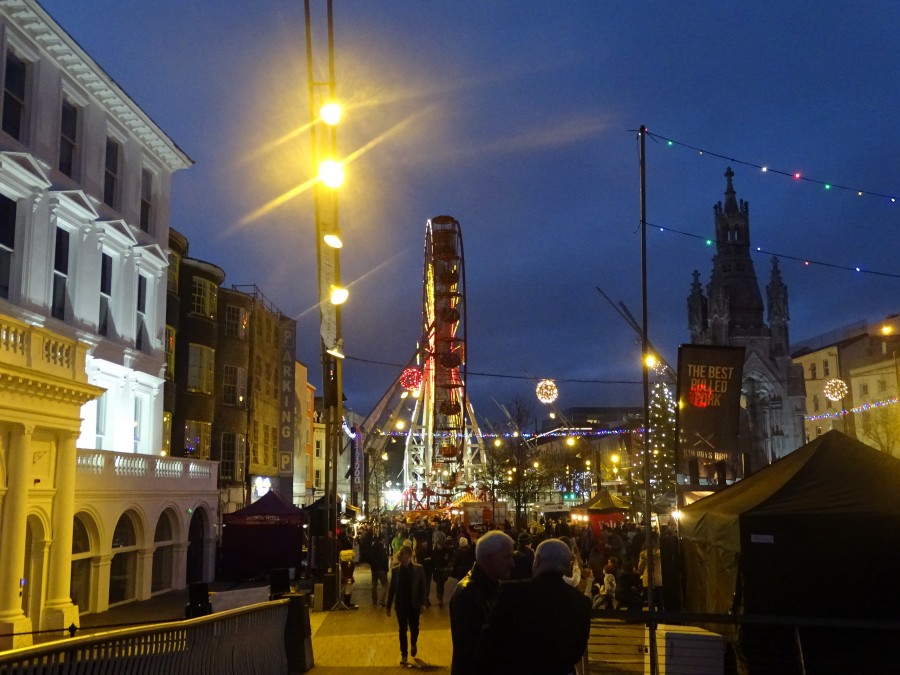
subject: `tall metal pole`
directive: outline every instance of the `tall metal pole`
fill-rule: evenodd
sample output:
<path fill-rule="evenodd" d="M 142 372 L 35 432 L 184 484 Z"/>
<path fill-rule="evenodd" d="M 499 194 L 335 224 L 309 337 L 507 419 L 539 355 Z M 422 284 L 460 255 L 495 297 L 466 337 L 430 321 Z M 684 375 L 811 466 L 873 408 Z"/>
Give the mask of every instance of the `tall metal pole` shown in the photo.
<path fill-rule="evenodd" d="M 338 516 L 336 493 L 337 475 L 338 435 L 341 431 L 343 394 L 341 360 L 327 351 L 341 344 L 341 327 L 340 308 L 329 303 L 330 285 L 340 286 L 339 256 L 336 249 L 323 245 L 323 225 L 327 220 L 329 232 L 337 231 L 338 215 L 338 201 L 336 188 L 326 190 L 318 180 L 314 185 L 314 200 L 319 301 L 321 326 L 320 345 L 323 379 L 323 396 L 325 428 L 325 473 L 326 539 L 324 547 L 325 572 L 327 576 L 325 605 L 329 605 L 337 596 L 335 573 L 337 557 L 336 539 Z M 327 0 L 327 27 L 328 81 L 318 83 L 314 76 L 310 0 L 304 0 L 309 113 L 311 122 L 312 168 L 316 172 L 323 153 L 332 158 L 336 152 L 336 130 L 333 126 L 323 134 L 320 128 L 318 86 L 327 86 L 329 100 L 334 100 L 335 88 L 332 0 Z M 324 339 L 327 332 L 329 340 Z"/>
<path fill-rule="evenodd" d="M 642 320 L 642 352 L 641 356 L 644 414 L 644 433 L 643 437 L 644 467 L 645 509 L 644 513 L 646 557 L 648 612 L 653 613 L 655 609 L 654 590 L 654 545 L 652 539 L 652 504 L 649 420 L 650 399 L 649 378 L 649 366 L 646 360 L 649 353 L 648 326 L 648 301 L 646 223 L 646 194 L 645 145 L 646 127 L 642 124 L 639 131 L 640 197 L 641 238 Z M 657 675 L 658 669 L 656 646 L 655 621 L 650 621 L 648 627 L 650 675 Z"/>

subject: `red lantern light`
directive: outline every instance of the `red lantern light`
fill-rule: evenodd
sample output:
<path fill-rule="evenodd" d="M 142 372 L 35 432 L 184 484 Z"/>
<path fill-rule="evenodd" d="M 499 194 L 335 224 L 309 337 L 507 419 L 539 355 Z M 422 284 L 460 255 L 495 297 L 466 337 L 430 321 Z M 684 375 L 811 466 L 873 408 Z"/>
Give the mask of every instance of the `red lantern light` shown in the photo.
<path fill-rule="evenodd" d="M 400 376 L 399 381 L 402 387 L 410 391 L 420 389 L 423 379 L 423 375 L 421 369 L 414 367 L 409 367 L 404 370 Z"/>

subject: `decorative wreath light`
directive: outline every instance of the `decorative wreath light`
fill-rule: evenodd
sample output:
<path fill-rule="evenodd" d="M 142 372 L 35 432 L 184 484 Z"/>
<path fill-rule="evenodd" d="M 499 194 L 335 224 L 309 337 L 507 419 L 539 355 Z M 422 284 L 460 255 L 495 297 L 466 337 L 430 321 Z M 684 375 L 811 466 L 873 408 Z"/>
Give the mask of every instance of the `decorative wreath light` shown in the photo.
<path fill-rule="evenodd" d="M 408 367 L 401 374 L 399 380 L 400 385 L 407 390 L 412 391 L 420 389 L 423 379 L 423 375 L 421 369 L 414 367 Z"/>
<path fill-rule="evenodd" d="M 848 386 L 843 380 L 835 378 L 827 381 L 824 386 L 824 393 L 827 398 L 832 401 L 839 401 L 847 395 L 848 391 Z"/>
<path fill-rule="evenodd" d="M 542 380 L 537 384 L 536 391 L 536 395 L 540 403 L 549 404 L 555 401 L 558 397 L 558 389 L 555 383 L 550 380 Z"/>

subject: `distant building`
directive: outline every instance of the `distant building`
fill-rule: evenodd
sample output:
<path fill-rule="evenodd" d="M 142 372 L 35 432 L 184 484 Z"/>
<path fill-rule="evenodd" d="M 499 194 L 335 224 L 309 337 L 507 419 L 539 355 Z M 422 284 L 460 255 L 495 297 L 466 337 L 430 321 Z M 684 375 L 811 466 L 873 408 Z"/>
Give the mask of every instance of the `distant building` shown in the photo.
<path fill-rule="evenodd" d="M 2 86 L 0 133 L 0 535 L 0 649 L 31 644 L 30 630 L 60 629 L 79 623 L 79 613 L 96 612 L 212 577 L 217 505 L 215 462 L 170 458 L 164 431 L 163 394 L 167 346 L 165 320 L 171 175 L 192 162 L 172 141 L 34 0 L 0 3 L 0 51 Z"/>
<path fill-rule="evenodd" d="M 766 303 L 764 307 L 750 251 L 749 203 L 742 200 L 738 201 L 732 184 L 733 172 L 729 166 L 726 172 L 725 202 L 714 205 L 716 248 L 710 281 L 705 290 L 700 283 L 700 273 L 695 270 L 688 302 L 688 320 L 692 343 L 745 347 L 745 357 L 742 381 L 742 408 L 739 445 L 743 458 L 731 457 L 726 468 L 727 478 L 731 480 L 741 477 L 748 469 L 755 470 L 789 453 L 804 443 L 803 415 L 805 411 L 803 374 L 791 361 L 788 328 L 789 317 L 787 288 L 782 279 L 777 259 L 773 259 L 769 283 L 766 288 Z"/>
<path fill-rule="evenodd" d="M 807 392 L 805 426 L 807 440 L 811 440 L 832 429 L 837 429 L 883 451 L 900 453 L 900 405 L 884 405 L 898 395 L 898 358 L 900 354 L 900 317 L 895 314 L 874 325 L 861 321 L 806 340 L 795 349 L 792 361 L 803 369 Z M 846 393 L 840 398 L 834 397 L 835 387 Z M 826 395 L 826 385 L 833 397 Z"/>

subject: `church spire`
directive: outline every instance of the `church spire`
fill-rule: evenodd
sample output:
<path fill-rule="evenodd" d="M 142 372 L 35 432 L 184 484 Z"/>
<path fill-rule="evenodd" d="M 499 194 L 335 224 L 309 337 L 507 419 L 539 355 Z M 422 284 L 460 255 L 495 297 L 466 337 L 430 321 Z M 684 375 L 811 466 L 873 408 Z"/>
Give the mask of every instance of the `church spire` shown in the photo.
<path fill-rule="evenodd" d="M 782 279 L 777 256 L 773 257 L 770 281 L 766 288 L 768 311 L 768 317 L 772 338 L 772 356 L 786 355 L 789 351 L 789 339 L 787 322 L 789 321 L 788 298 L 787 288 Z"/>
<path fill-rule="evenodd" d="M 730 166 L 726 170 L 725 175 L 727 182 L 725 194 L 724 212 L 728 215 L 734 215 L 738 213 L 738 206 L 736 198 L 736 194 L 733 185 L 732 180 L 734 173 Z"/>

